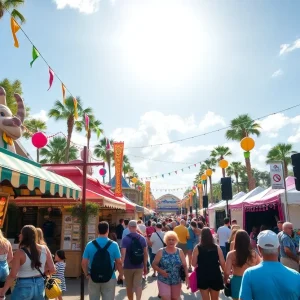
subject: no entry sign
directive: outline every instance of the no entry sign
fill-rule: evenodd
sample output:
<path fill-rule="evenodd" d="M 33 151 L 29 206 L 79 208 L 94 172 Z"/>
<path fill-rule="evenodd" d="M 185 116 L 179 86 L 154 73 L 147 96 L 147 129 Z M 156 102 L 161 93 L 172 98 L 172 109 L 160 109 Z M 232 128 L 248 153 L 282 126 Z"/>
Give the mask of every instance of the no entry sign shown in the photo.
<path fill-rule="evenodd" d="M 279 163 L 274 163 L 270 165 L 270 170 L 271 184 L 273 189 L 284 189 L 284 179 L 283 168 L 282 163 L 278 162 Z"/>

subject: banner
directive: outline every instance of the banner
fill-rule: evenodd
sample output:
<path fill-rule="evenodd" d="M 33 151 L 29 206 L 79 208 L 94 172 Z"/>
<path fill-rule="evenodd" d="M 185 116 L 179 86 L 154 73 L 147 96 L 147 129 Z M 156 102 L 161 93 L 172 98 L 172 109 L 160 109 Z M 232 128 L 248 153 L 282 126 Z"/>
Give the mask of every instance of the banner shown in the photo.
<path fill-rule="evenodd" d="M 9 194 L 4 193 L 0 193 L 0 228 L 3 228 L 6 215 L 7 211 L 8 204 L 9 200 Z"/>
<path fill-rule="evenodd" d="M 122 183 L 123 163 L 123 158 L 124 146 L 124 142 L 114 142 L 113 144 L 114 152 L 115 172 L 115 196 L 119 197 L 123 197 L 122 188 Z"/>
<path fill-rule="evenodd" d="M 281 162 L 277 162 L 270 164 L 270 176 L 272 189 L 285 189 L 284 178 L 283 166 Z"/>
<path fill-rule="evenodd" d="M 145 184 L 145 190 L 144 203 L 144 207 L 145 207 L 149 208 L 150 204 L 150 181 L 146 181 Z"/>

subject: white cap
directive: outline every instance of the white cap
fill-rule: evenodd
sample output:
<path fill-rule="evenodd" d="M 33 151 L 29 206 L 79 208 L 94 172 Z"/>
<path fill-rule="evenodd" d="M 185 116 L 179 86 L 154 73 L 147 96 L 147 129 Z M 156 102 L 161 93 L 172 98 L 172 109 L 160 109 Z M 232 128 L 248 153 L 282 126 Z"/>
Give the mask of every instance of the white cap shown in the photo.
<path fill-rule="evenodd" d="M 137 221 L 135 220 L 130 220 L 128 224 L 128 227 L 137 227 Z"/>
<path fill-rule="evenodd" d="M 257 241 L 258 246 L 264 249 L 278 249 L 279 245 L 279 240 L 277 236 L 273 231 L 269 230 L 263 230 L 265 231 L 261 231 L 258 236 L 258 243 Z"/>

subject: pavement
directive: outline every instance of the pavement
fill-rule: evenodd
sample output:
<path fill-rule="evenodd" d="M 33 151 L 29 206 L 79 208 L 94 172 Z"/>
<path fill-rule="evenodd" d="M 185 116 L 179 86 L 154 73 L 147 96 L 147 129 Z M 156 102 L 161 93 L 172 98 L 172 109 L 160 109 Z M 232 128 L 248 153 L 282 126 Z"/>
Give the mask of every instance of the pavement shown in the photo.
<path fill-rule="evenodd" d="M 143 285 L 143 289 L 142 300 L 159 300 L 158 296 L 157 298 L 158 292 L 156 278 L 154 278 L 149 275 Z M 66 300 L 80 300 L 80 279 L 67 279 L 66 283 L 68 291 L 64 294 L 63 299 Z M 198 292 L 194 294 L 190 292 L 191 291 L 186 289 L 185 284 L 183 284 L 181 299 L 182 300 L 202 299 L 200 293 Z M 128 299 L 126 295 L 126 287 L 117 286 L 115 300 L 124 300 Z M 232 299 L 226 297 L 221 290 L 219 300 L 225 300 Z M 86 281 L 85 290 L 85 300 L 89 300 L 87 289 L 87 283 Z"/>

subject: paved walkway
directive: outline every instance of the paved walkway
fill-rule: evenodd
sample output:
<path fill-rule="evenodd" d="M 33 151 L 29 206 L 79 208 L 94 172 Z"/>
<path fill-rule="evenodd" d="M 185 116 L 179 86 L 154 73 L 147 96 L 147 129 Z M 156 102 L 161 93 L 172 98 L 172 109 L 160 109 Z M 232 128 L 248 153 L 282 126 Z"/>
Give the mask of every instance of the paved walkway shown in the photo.
<path fill-rule="evenodd" d="M 158 290 L 157 286 L 156 279 L 148 275 L 146 283 L 145 281 L 142 297 L 142 300 L 159 300 L 158 296 Z M 65 300 L 79 300 L 80 290 L 80 279 L 68 279 L 66 283 L 68 291 L 63 298 Z M 185 288 L 185 284 L 183 286 L 181 299 L 184 300 L 201 299 L 199 292 L 193 294 Z M 116 295 L 115 300 L 127 300 L 126 293 L 126 288 L 117 286 Z M 219 300 L 226 300 L 231 299 L 224 296 L 225 295 L 221 291 Z M 87 283 L 85 289 L 85 300 L 89 300 L 87 292 Z"/>

